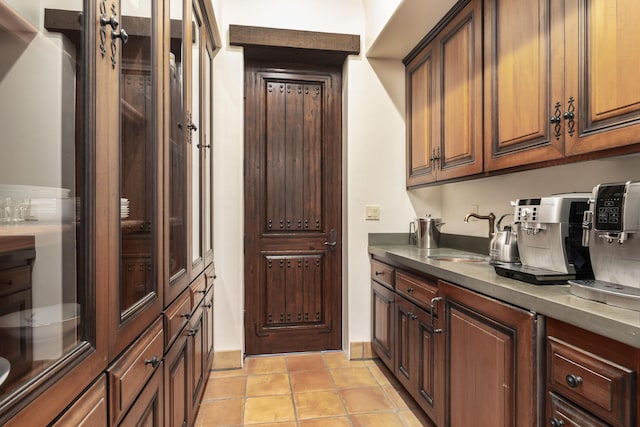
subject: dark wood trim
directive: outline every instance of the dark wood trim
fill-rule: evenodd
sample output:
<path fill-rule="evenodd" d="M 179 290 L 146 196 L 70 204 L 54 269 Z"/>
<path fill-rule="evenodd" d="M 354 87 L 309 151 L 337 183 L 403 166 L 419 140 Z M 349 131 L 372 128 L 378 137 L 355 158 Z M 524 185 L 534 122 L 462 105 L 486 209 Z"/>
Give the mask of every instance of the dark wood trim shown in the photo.
<path fill-rule="evenodd" d="M 337 53 L 342 53 L 345 57 L 352 54 L 357 55 L 360 53 L 360 35 L 357 35 L 281 29 L 236 25 L 229 25 L 229 42 L 232 46 L 307 49 Z"/>

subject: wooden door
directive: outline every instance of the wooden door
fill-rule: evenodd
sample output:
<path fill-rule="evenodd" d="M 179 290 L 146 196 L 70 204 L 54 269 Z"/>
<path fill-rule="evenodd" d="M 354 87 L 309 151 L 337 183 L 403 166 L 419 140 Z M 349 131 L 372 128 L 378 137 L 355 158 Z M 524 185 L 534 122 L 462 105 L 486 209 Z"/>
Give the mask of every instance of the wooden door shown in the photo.
<path fill-rule="evenodd" d="M 416 368 L 416 362 L 418 355 L 415 348 L 416 342 L 414 337 L 415 333 L 415 328 L 414 323 L 417 318 L 415 305 L 400 297 L 397 297 L 395 303 L 396 311 L 395 326 L 396 324 L 395 338 L 396 348 L 394 373 L 396 377 L 400 382 L 410 393 L 414 393 L 416 377 L 414 372 Z"/>
<path fill-rule="evenodd" d="M 245 176 L 245 333 L 247 354 L 336 349 L 341 348 L 341 220 L 342 216 L 341 169 L 341 67 L 333 66 L 311 71 L 289 68 L 272 69 L 257 62 L 246 61 Z"/>
<path fill-rule="evenodd" d="M 485 170 L 495 170 L 560 158 L 564 157 L 564 138 L 562 133 L 563 73 L 564 35 L 562 2 L 542 0 L 529 1 L 511 0 L 485 0 L 484 54 L 485 62 L 484 84 L 485 144 Z M 554 115 L 554 123 L 549 122 Z"/>
<path fill-rule="evenodd" d="M 443 180 L 481 173 L 483 169 L 482 94 L 482 6 L 480 0 L 472 0 L 444 29 L 437 40 L 440 71 L 439 88 L 439 116 L 440 128 L 435 158 L 438 167 L 437 180 Z"/>
<path fill-rule="evenodd" d="M 445 300 L 441 314 L 444 320 L 443 330 L 445 341 L 445 388 L 448 401 L 445 417 L 447 424 L 453 427 L 475 425 L 498 426 L 530 426 L 535 424 L 536 408 L 534 317 L 531 313 L 439 280 L 439 292 Z"/>
<path fill-rule="evenodd" d="M 566 89 L 562 110 L 573 115 L 566 120 L 564 128 L 567 155 L 581 154 L 640 142 L 640 80 L 637 75 L 640 68 L 640 3 L 635 0 L 566 0 Z"/>
<path fill-rule="evenodd" d="M 394 356 L 395 352 L 394 341 L 394 324 L 395 314 L 394 301 L 395 293 L 372 280 L 372 346 L 375 352 L 392 372 L 394 369 Z"/>
<path fill-rule="evenodd" d="M 437 119 L 438 103 L 439 97 L 437 91 L 440 87 L 437 83 L 438 69 L 434 59 L 435 44 L 430 44 L 414 59 L 407 65 L 406 72 L 407 101 L 406 150 L 407 154 L 406 161 L 406 185 L 410 187 L 435 181 L 436 177 L 436 170 L 434 160 L 436 156 L 436 143 L 439 130 L 439 123 Z"/>

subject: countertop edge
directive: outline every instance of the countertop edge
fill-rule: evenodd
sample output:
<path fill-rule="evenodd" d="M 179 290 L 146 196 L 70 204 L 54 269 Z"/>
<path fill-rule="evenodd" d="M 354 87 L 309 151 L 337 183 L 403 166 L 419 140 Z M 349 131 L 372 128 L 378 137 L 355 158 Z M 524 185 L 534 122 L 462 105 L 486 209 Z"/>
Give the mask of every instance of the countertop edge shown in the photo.
<path fill-rule="evenodd" d="M 455 249 L 441 248 L 433 250 L 420 249 L 412 245 L 395 245 L 368 245 L 368 254 L 406 268 L 427 274 L 532 312 L 559 320 L 635 347 L 640 349 L 640 312 L 615 307 L 577 297 L 569 293 L 569 285 L 554 285 L 538 286 L 496 275 L 494 268 L 486 263 L 460 263 L 432 260 L 427 255 L 453 251 L 464 252 Z"/>

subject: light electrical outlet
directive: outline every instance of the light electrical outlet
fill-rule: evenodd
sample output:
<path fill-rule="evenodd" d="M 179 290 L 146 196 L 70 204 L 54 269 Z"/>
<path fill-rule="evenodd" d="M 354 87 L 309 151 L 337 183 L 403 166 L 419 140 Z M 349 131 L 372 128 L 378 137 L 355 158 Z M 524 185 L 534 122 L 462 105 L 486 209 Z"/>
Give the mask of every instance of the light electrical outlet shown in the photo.
<path fill-rule="evenodd" d="M 365 210 L 365 219 L 368 220 L 379 220 L 380 218 L 380 209 L 378 205 L 366 205 Z"/>

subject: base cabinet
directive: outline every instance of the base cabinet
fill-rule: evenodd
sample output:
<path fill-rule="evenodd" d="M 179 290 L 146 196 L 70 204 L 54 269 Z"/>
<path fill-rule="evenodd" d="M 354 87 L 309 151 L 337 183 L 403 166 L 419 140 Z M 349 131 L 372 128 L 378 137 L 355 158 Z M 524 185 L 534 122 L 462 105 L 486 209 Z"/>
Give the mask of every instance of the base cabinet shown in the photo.
<path fill-rule="evenodd" d="M 395 293 L 391 290 L 375 281 L 371 281 L 372 291 L 372 345 L 382 361 L 393 372 L 395 363 L 395 344 L 394 340 L 395 334 L 395 301 Z"/>
<path fill-rule="evenodd" d="M 394 292 L 372 281 L 372 293 L 374 300 L 374 325 L 373 350 L 386 364 L 389 359 L 395 360 L 392 370 L 399 383 L 403 385 L 436 426 L 533 426 L 538 422 L 537 409 L 538 385 L 536 379 L 537 319 L 535 314 L 446 282 L 395 268 Z M 387 309 L 393 310 L 393 354 L 388 355 L 384 346 L 379 346 L 381 325 Z M 391 304 L 390 293 L 395 297 Z"/>
<path fill-rule="evenodd" d="M 640 362 L 640 350 L 628 346 L 596 334 L 553 319 L 548 319 L 547 324 L 546 351 L 547 355 L 546 384 L 546 420 L 550 426 L 572 425 L 581 426 L 605 426 L 627 427 L 636 426 L 640 412 L 638 397 Z"/>

